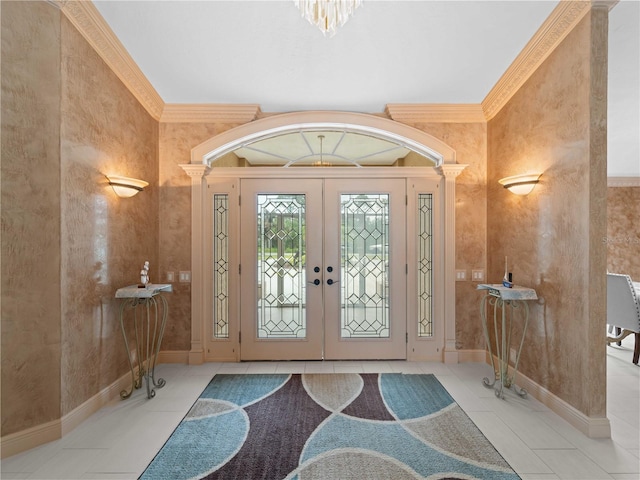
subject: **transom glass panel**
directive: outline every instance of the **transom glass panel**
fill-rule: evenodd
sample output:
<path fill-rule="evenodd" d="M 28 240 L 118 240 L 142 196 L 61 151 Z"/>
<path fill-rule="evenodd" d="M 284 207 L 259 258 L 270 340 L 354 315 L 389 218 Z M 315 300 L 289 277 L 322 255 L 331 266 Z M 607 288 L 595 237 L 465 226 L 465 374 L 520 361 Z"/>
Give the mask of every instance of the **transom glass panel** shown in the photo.
<path fill-rule="evenodd" d="M 389 257 L 389 194 L 341 194 L 341 257 L 342 275 L 341 298 L 341 338 L 388 338 L 390 334 L 389 323 L 389 288 L 388 279 Z"/>
<path fill-rule="evenodd" d="M 263 339 L 306 338 L 306 319 L 304 306 L 306 291 L 304 278 L 305 240 L 305 195 L 297 194 L 258 194 L 257 199 L 258 242 L 257 240 L 258 279 L 257 337 Z"/>

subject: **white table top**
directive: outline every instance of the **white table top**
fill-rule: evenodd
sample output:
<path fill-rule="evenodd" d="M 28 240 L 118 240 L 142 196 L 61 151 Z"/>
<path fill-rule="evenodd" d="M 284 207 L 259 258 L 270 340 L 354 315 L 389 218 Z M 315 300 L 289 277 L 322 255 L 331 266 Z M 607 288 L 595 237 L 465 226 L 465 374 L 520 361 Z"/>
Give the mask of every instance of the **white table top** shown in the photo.
<path fill-rule="evenodd" d="M 140 287 L 137 285 L 132 285 L 120 288 L 116 291 L 115 298 L 150 298 L 162 292 L 172 292 L 172 284 L 147 284 L 147 287 Z"/>
<path fill-rule="evenodd" d="M 497 292 L 503 300 L 537 300 L 538 298 L 535 290 L 530 288 L 516 285 L 510 287 L 506 287 L 501 284 L 478 284 L 477 289 L 484 290 L 492 290 Z"/>

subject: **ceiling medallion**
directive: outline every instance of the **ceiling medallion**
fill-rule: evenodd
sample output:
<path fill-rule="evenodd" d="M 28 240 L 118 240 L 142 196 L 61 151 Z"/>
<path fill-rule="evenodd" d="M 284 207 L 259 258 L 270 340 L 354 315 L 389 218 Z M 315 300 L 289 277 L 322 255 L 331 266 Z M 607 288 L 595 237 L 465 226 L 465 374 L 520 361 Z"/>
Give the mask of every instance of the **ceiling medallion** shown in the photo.
<path fill-rule="evenodd" d="M 344 25 L 357 8 L 361 5 L 362 0 L 294 0 L 295 4 L 301 12 L 303 18 L 307 19 L 310 23 L 317 26 L 325 36 L 334 37 L 338 27 Z"/>

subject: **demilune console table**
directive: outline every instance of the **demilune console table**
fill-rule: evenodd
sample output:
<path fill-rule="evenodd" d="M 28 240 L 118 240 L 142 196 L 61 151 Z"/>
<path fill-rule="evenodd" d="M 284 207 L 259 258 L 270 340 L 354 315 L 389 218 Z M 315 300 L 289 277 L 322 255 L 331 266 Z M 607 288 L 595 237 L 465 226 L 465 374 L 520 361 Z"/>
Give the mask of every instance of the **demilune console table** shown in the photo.
<path fill-rule="evenodd" d="M 165 292 L 172 292 L 172 284 L 148 284 L 144 287 L 134 285 L 121 288 L 116 291 L 115 297 L 122 299 L 119 312 L 119 318 L 131 372 L 132 384 L 130 390 L 123 390 L 120 394 L 122 399 L 128 398 L 132 393 L 134 388 L 139 389 L 142 385 L 142 378 L 145 379 L 148 399 L 155 397 L 155 388 L 162 388 L 166 383 L 164 379 L 160 378 L 156 381 L 154 374 L 156 362 L 163 336 L 168 312 L 167 300 L 160 293 Z M 134 367 L 134 363 L 125 326 L 125 312 L 128 309 L 132 310 L 135 335 L 136 348 L 135 353 L 137 364 L 137 373 Z"/>
<path fill-rule="evenodd" d="M 524 397 L 528 394 L 524 389 L 516 387 L 514 382 L 529 320 L 529 308 L 527 302 L 538 298 L 535 289 L 518 286 L 506 287 L 501 284 L 479 284 L 476 289 L 487 290 L 487 294 L 482 298 L 480 308 L 484 334 L 494 375 L 493 381 L 484 377 L 483 384 L 488 388 L 495 388 L 495 395 L 500 398 L 504 398 L 504 388 L 512 388 L 520 397 Z M 512 368 L 510 362 L 513 327 L 517 320 L 521 321 L 521 337 L 515 341 L 516 348 Z M 494 342 L 491 341 L 487 316 L 488 306 L 493 308 L 493 324 Z M 497 366 L 494 361 L 494 357 L 497 358 Z"/>

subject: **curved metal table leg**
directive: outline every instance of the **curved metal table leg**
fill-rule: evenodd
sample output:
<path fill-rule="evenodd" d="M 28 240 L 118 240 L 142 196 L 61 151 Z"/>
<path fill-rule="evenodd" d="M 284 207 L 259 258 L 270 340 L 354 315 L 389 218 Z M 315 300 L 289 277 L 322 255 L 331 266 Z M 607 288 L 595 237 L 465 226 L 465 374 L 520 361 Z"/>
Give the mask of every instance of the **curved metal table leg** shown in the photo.
<path fill-rule="evenodd" d="M 168 305 L 166 299 L 161 295 L 155 295 L 150 297 L 140 298 L 127 298 L 122 301 L 119 311 L 119 318 L 131 374 L 131 387 L 120 392 L 122 400 L 130 397 L 134 389 L 142 388 L 142 379 L 144 378 L 148 399 L 153 398 L 156 394 L 155 389 L 164 387 L 166 382 L 163 378 L 155 379 L 155 368 L 160 349 L 168 315 Z M 125 326 L 124 312 L 128 306 L 133 310 L 133 327 L 135 335 L 137 363 L 137 373 L 135 368 Z"/>
<path fill-rule="evenodd" d="M 135 303 L 135 299 L 127 299 L 122 301 L 120 306 L 119 313 L 119 318 L 126 351 L 131 373 L 131 387 L 128 391 L 125 389 L 120 392 L 120 397 L 123 399 L 128 398 L 132 394 L 136 381 L 131 353 L 124 323 L 124 311 L 127 305 Z"/>
<path fill-rule="evenodd" d="M 504 399 L 504 388 L 513 389 L 516 394 L 522 397 L 528 396 L 526 390 L 515 385 L 518 366 L 529 321 L 529 308 L 526 301 L 516 300 L 505 300 L 494 292 L 490 292 L 481 299 L 480 309 L 483 331 L 490 359 L 491 366 L 494 373 L 494 380 L 483 377 L 483 385 L 488 388 L 494 388 L 496 397 Z M 513 366 L 510 365 L 513 326 L 518 311 L 522 311 L 523 320 L 521 337 L 513 356 Z M 487 315 L 488 306 L 493 308 L 494 343 L 492 344 L 488 326 Z M 497 310 L 501 311 L 499 315 Z"/>

